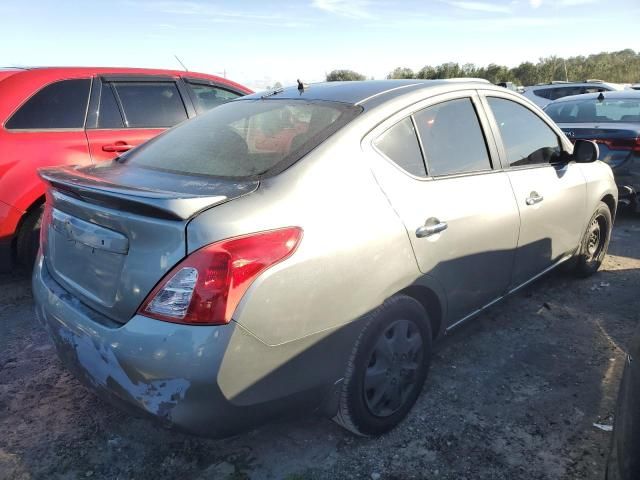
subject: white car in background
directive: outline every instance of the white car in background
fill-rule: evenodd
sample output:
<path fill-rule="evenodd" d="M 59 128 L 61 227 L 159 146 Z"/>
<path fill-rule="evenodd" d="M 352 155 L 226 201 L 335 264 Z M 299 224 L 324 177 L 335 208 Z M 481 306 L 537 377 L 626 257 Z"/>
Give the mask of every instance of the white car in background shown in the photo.
<path fill-rule="evenodd" d="M 523 95 L 540 107 L 542 108 L 553 101 L 563 97 L 588 93 L 607 91 L 623 90 L 624 86 L 618 84 L 605 82 L 600 80 L 588 80 L 584 82 L 577 82 L 555 81 L 549 83 L 530 86 L 524 88 Z"/>

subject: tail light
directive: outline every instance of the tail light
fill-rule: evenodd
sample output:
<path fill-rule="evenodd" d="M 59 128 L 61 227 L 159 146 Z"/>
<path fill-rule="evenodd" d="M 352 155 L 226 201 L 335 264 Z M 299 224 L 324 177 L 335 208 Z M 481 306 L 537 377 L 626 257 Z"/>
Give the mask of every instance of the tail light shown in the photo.
<path fill-rule="evenodd" d="M 188 256 L 168 273 L 147 297 L 138 311 L 140 315 L 169 322 L 198 325 L 220 325 L 229 323 L 235 309 L 249 286 L 262 272 L 288 257 L 295 251 L 302 237 L 302 228 L 291 227 L 232 238 L 203 247 Z"/>
<path fill-rule="evenodd" d="M 623 150 L 627 151 L 640 152 L 640 137 L 630 139 L 619 139 L 595 140 L 599 143 L 605 144 L 610 150 Z"/>

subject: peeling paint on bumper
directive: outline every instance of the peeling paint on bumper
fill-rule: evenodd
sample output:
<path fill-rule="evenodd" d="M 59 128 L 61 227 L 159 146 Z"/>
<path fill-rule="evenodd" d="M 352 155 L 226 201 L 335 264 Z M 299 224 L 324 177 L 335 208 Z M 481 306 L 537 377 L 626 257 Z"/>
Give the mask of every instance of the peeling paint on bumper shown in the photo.
<path fill-rule="evenodd" d="M 188 432 L 210 437 L 228 436 L 251 427 L 268 417 L 275 411 L 270 404 L 235 406 L 221 391 L 217 382 L 221 364 L 236 325 L 214 326 L 188 326 L 162 322 L 137 315 L 124 325 L 114 323 L 85 306 L 60 286 L 48 273 L 40 257 L 34 270 L 33 285 L 37 314 L 53 341 L 63 364 L 84 383 L 106 399 L 120 406 L 132 407 Z"/>

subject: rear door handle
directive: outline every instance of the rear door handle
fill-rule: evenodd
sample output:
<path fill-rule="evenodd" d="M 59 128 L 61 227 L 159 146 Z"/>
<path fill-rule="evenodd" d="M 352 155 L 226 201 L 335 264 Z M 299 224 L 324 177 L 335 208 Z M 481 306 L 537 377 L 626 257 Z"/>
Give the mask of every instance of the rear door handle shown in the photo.
<path fill-rule="evenodd" d="M 436 219 L 429 219 L 425 224 L 417 229 L 415 233 L 417 238 L 422 238 L 434 235 L 443 231 L 448 228 L 448 224 L 445 222 L 441 222 Z"/>
<path fill-rule="evenodd" d="M 544 200 L 544 197 L 540 195 L 536 192 L 532 191 L 529 196 L 526 200 L 526 204 L 530 206 L 541 202 Z"/>
<path fill-rule="evenodd" d="M 102 146 L 102 150 L 105 152 L 125 152 L 133 148 L 133 145 L 130 145 L 125 142 L 121 141 L 118 141 L 113 144 L 109 144 L 105 145 Z"/>

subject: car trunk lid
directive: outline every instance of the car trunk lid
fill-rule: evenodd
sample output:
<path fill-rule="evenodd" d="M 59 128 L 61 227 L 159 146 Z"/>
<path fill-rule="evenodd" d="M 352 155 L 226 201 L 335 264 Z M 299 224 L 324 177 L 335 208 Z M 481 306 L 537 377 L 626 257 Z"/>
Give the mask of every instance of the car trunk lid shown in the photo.
<path fill-rule="evenodd" d="M 227 180 L 180 175 L 114 163 L 106 165 L 82 168 L 42 169 L 39 174 L 49 184 L 47 208 L 43 225 L 43 246 L 46 265 L 52 276 L 75 297 L 115 321 L 123 323 L 132 317 L 146 296 L 165 273 L 186 255 L 186 224 L 201 211 L 256 191 L 258 181 Z"/>
<path fill-rule="evenodd" d="M 599 159 L 607 163 L 613 168 L 620 167 L 623 163 L 634 155 L 634 149 L 636 154 L 640 151 L 638 140 L 640 136 L 640 127 L 638 124 L 626 123 L 596 123 L 592 124 L 578 123 L 563 123 L 559 125 L 572 142 L 578 139 L 594 140 L 598 145 L 600 150 L 600 155 Z"/>

